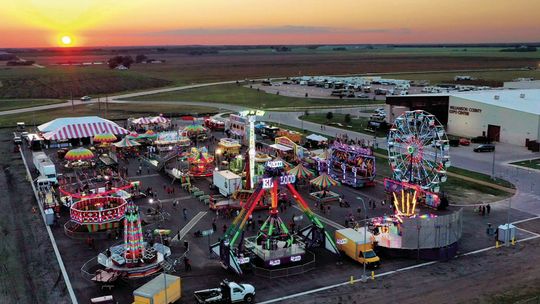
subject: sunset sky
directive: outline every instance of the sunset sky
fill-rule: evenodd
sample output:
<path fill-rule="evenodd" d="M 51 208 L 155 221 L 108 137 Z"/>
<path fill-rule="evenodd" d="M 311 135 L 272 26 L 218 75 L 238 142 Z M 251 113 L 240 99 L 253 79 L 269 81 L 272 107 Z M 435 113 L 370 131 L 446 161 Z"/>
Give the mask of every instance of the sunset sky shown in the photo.
<path fill-rule="evenodd" d="M 379 1 L 349 0 L 279 0 L 254 1 L 242 0 L 23 0 L 0 0 L 0 47 L 28 47 L 59 46 L 64 35 L 73 38 L 72 46 L 176 45 L 205 44 L 290 44 L 375 43 L 516 42 L 540 41 L 540 0 L 515 0 L 511 1 L 495 0 L 386 0 Z"/>

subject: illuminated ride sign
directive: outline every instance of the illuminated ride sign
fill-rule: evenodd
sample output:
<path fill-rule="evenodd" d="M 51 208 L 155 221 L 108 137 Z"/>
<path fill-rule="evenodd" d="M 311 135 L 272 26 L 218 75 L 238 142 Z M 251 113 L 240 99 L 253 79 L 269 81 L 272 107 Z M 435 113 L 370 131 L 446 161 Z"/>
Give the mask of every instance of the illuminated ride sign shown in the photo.
<path fill-rule="evenodd" d="M 294 184 L 296 180 L 296 176 L 294 175 L 283 175 L 276 178 L 279 180 L 279 185 L 281 185 Z M 274 184 L 274 179 L 273 177 L 269 177 L 267 178 L 262 178 L 262 188 L 264 189 L 268 189 L 273 188 Z"/>

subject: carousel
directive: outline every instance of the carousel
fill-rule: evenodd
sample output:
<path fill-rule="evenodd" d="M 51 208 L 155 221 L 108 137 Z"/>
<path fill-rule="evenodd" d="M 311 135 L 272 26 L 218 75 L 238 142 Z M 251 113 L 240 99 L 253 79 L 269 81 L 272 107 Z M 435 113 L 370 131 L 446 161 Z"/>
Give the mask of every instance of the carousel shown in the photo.
<path fill-rule="evenodd" d="M 339 201 L 340 195 L 332 191 L 328 190 L 329 187 L 339 185 L 340 183 L 325 173 L 324 173 L 319 176 L 311 180 L 310 184 L 316 187 L 319 191 L 311 192 L 309 196 L 320 204 L 333 202 L 335 201 Z"/>
<path fill-rule="evenodd" d="M 95 160 L 95 156 L 93 152 L 89 149 L 83 148 L 77 148 L 68 151 L 64 156 L 65 163 L 64 168 L 69 170 L 69 169 L 73 170 L 93 168 L 96 165 Z"/>
<path fill-rule="evenodd" d="M 208 177 L 213 175 L 213 171 L 215 166 L 214 161 L 214 157 L 208 153 L 207 147 L 203 147 L 199 149 L 192 146 L 190 155 L 187 159 L 189 176 L 194 177 Z"/>

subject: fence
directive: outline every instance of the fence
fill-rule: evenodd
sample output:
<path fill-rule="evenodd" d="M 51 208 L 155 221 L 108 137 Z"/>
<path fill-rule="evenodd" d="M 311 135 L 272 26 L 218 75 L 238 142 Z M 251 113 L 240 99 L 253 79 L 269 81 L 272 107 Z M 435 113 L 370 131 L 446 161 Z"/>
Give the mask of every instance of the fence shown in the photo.
<path fill-rule="evenodd" d="M 253 273 L 258 276 L 271 279 L 274 278 L 278 278 L 292 276 L 296 275 L 303 274 L 314 269 L 315 269 L 315 258 L 314 254 L 310 252 L 305 252 L 312 255 L 312 260 L 306 264 L 295 266 L 285 268 L 275 269 L 268 269 L 259 267 L 252 265 L 253 269 Z"/>

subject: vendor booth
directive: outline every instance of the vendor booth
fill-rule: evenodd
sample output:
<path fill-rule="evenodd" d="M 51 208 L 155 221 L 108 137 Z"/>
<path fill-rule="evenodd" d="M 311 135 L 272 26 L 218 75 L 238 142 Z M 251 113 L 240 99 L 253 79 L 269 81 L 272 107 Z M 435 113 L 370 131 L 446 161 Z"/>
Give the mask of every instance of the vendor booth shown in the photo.
<path fill-rule="evenodd" d="M 292 141 L 297 144 L 300 144 L 302 140 L 302 134 L 298 132 L 284 129 L 279 129 L 277 132 L 277 136 L 280 137 L 286 137 L 290 139 Z"/>
<path fill-rule="evenodd" d="M 290 139 L 286 137 L 279 137 L 275 139 L 275 143 L 269 146 L 276 151 L 279 156 L 286 158 L 303 158 L 305 150 L 304 148 L 298 145 Z"/>
<path fill-rule="evenodd" d="M 241 145 L 237 140 L 229 138 L 221 138 L 218 144 L 218 149 L 220 149 L 221 153 L 231 155 L 238 155 L 240 152 Z"/>

